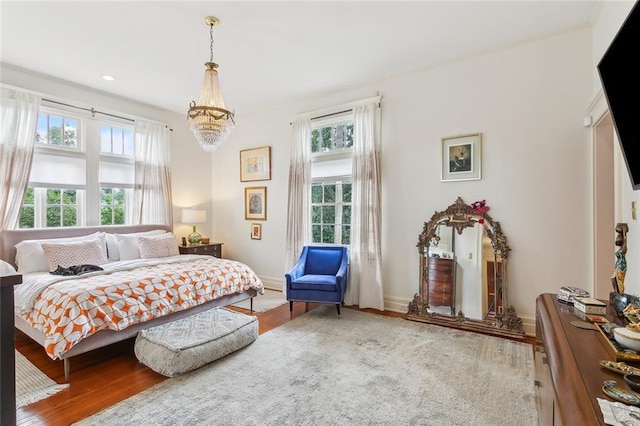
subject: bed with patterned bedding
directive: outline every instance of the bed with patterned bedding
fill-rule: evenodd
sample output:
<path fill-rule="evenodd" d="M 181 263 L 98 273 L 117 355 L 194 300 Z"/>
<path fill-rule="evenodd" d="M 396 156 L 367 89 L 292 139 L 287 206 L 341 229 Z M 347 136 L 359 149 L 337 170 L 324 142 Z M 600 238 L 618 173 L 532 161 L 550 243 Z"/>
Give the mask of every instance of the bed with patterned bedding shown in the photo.
<path fill-rule="evenodd" d="M 139 330 L 165 323 L 216 307 L 236 303 L 263 292 L 263 284 L 251 268 L 241 262 L 201 255 L 176 255 L 177 243 L 167 227 L 144 225 L 118 228 L 100 227 L 45 230 L 3 231 L 0 235 L 0 255 L 2 259 L 23 269 L 23 284 L 15 286 L 16 327 L 42 345 L 51 358 L 65 360 L 65 375 L 68 379 L 68 359 L 73 356 L 135 336 Z M 75 276 L 52 275 L 49 271 L 65 260 L 72 263 L 100 263 L 102 270 Z M 114 252 L 118 251 L 112 238 L 110 258 L 108 240 L 113 235 L 117 235 L 120 251 L 118 260 L 113 260 Z M 80 241 L 54 240 L 49 239 L 69 234 L 81 237 Z M 100 235 L 95 241 L 105 253 L 105 260 L 95 247 L 93 235 Z M 161 236 L 155 234 L 138 238 L 139 232 L 149 232 L 152 228 Z M 91 259 L 91 249 L 98 258 Z M 18 243 L 26 239 L 30 245 Z M 149 242 L 148 247 L 143 247 L 143 242 Z M 107 239 L 100 238 L 105 231 Z M 78 258 L 79 249 L 84 257 Z M 44 259 L 39 249 L 44 249 Z M 46 268 L 42 263 L 48 261 Z"/>

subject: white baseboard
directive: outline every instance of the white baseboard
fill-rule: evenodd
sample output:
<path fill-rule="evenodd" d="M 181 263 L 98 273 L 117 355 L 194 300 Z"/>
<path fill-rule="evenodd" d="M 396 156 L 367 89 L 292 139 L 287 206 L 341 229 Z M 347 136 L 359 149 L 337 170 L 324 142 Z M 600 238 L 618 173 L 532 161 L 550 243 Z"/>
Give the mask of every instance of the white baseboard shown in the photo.
<path fill-rule="evenodd" d="M 393 297 L 385 297 L 384 302 L 384 306 L 386 311 L 396 312 L 403 313 L 407 313 L 408 309 L 408 305 L 411 301 L 406 299 Z M 525 316 L 519 316 L 522 320 L 523 324 L 523 328 L 525 335 L 530 336 L 535 336 L 535 328 L 536 324 L 535 317 Z"/>
<path fill-rule="evenodd" d="M 398 297 L 384 297 L 384 309 L 387 311 L 402 313 L 407 313 L 409 303 L 412 300 Z M 267 289 L 279 291 L 283 291 L 285 285 L 284 278 L 278 277 L 261 276 L 260 278 Z M 535 317 L 525 316 L 520 316 L 523 322 L 523 328 L 527 336 L 535 336 L 535 326 L 536 324 Z"/>

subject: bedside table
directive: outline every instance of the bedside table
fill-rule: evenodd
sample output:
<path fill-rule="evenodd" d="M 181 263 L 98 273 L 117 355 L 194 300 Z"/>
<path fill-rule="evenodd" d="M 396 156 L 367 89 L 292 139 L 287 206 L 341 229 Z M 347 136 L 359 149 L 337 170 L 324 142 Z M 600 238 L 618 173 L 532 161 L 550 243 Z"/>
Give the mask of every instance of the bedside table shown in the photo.
<path fill-rule="evenodd" d="M 213 242 L 209 244 L 192 244 L 185 246 L 179 245 L 179 254 L 189 254 L 208 255 L 220 258 L 222 257 L 222 243 Z"/>

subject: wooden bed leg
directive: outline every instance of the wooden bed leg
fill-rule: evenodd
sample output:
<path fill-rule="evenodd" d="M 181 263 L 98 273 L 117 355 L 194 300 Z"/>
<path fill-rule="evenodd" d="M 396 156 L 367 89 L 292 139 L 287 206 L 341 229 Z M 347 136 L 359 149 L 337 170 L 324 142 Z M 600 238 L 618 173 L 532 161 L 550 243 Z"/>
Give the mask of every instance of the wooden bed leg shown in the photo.
<path fill-rule="evenodd" d="M 69 358 L 65 358 L 63 359 L 64 369 L 64 377 L 65 383 L 68 383 L 69 381 L 69 373 L 70 367 L 69 362 Z"/>

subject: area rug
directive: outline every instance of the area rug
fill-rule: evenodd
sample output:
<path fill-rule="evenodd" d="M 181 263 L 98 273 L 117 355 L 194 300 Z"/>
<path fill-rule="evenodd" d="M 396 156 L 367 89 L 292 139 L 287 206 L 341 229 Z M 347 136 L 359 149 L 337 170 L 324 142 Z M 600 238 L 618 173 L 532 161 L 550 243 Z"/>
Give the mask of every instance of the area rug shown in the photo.
<path fill-rule="evenodd" d="M 524 343 L 431 325 L 344 309 L 341 318 L 337 316 L 334 306 L 323 305 L 258 337 L 254 343 L 224 358 L 185 375 L 166 380 L 77 424 L 106 426 L 139 424 L 170 425 L 231 424 L 246 425 L 537 425 L 532 347 Z"/>
<path fill-rule="evenodd" d="M 265 288 L 263 296 L 259 294 L 253 298 L 253 312 L 265 312 L 267 311 L 288 303 L 281 291 L 277 291 L 266 289 Z M 231 306 L 233 306 L 245 309 L 250 311 L 250 300 L 245 300 Z"/>
<path fill-rule="evenodd" d="M 20 408 L 48 397 L 68 387 L 68 384 L 59 385 L 41 371 L 19 352 L 15 350 L 16 370 L 16 408 Z"/>

